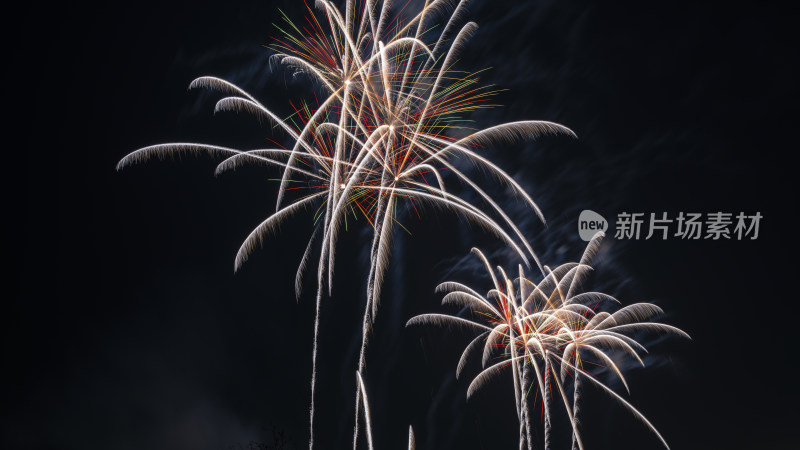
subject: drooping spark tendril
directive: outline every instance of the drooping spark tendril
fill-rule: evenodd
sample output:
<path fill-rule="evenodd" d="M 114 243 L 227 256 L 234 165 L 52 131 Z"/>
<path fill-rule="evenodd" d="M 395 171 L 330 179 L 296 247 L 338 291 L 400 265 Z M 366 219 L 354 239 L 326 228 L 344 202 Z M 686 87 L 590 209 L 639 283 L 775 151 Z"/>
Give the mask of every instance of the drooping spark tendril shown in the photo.
<path fill-rule="evenodd" d="M 592 270 L 590 263 L 604 235 L 600 231 L 588 245 L 579 263 L 566 263 L 551 270 L 545 265 L 546 276 L 537 284 L 527 279 L 521 264 L 517 279 L 510 278 L 500 265 L 495 270 L 480 250 L 473 249 L 485 266 L 492 280 L 493 288 L 483 295 L 460 283 L 445 282 L 436 289 L 440 292 L 447 292 L 441 303 L 470 307 L 479 319 L 475 320 L 442 314 L 424 314 L 408 320 L 408 325 L 426 324 L 449 325 L 471 328 L 481 332 L 463 351 L 455 375 L 460 376 L 468 359 L 483 341 L 482 363 L 484 368 L 472 381 L 467 392 L 468 399 L 489 380 L 508 366 L 512 369 L 517 416 L 520 421 L 519 434 L 520 448 L 534 448 L 531 431 L 529 410 L 526 398 L 530 387 L 535 387 L 542 398 L 544 412 L 543 445 L 546 450 L 550 447 L 552 383 L 562 400 L 571 425 L 574 446 L 583 450 L 578 417 L 582 383 L 587 381 L 612 397 L 648 427 L 667 449 L 666 441 L 648 419 L 620 395 L 584 368 L 584 362 L 603 367 L 615 374 L 628 392 L 629 386 L 621 369 L 610 355 L 614 352 L 630 357 L 643 366 L 643 361 L 638 352 L 646 352 L 645 347 L 630 334 L 651 331 L 689 337 L 685 332 L 672 326 L 649 321 L 663 312 L 659 307 L 649 303 L 635 303 L 612 312 L 596 310 L 600 304 L 621 304 L 614 297 L 598 292 L 578 292 L 586 274 Z M 519 364 L 531 367 L 535 374 L 535 382 L 531 386 Z M 568 375 L 572 375 L 572 403 L 568 399 L 568 387 L 565 382 Z M 499 353 L 499 361 L 487 367 L 488 363 Z"/>
<path fill-rule="evenodd" d="M 369 402 L 364 381 L 360 372 L 356 371 L 356 376 L 358 389 L 360 393 L 360 399 L 363 404 L 363 413 L 367 437 L 368 449 L 373 450 L 374 446 L 372 436 L 372 423 Z M 415 437 L 412 425 L 409 426 L 408 443 L 408 450 L 415 450 L 416 445 L 415 442 Z"/>
<path fill-rule="evenodd" d="M 268 120 L 295 142 L 290 148 L 263 148 L 244 151 L 210 144 L 178 143 L 149 146 L 127 155 L 118 163 L 118 169 L 152 158 L 204 152 L 225 158 L 216 169 L 218 174 L 252 162 L 283 168 L 274 212 L 246 237 L 235 257 L 234 270 L 238 270 L 251 254 L 282 223 L 303 210 L 314 211 L 315 228 L 301 262 L 295 282 L 297 297 L 301 297 L 302 278 L 316 244 L 319 248 L 312 365 L 309 448 L 313 448 L 317 356 L 321 305 L 325 289 L 332 294 L 337 240 L 349 216 L 363 216 L 373 230 L 358 372 L 365 373 L 369 329 L 376 315 L 385 274 L 390 260 L 391 242 L 394 226 L 399 225 L 397 209 L 401 203 L 417 211 L 417 205 L 427 204 L 454 212 L 497 236 L 529 265 L 530 258 L 543 271 L 532 247 L 502 207 L 460 167 L 466 161 L 485 169 L 523 200 L 544 221 L 540 208 L 512 177 L 479 153 L 481 148 L 500 141 L 512 142 L 545 134 L 575 134 L 563 125 L 544 121 L 519 121 L 474 131 L 465 126 L 464 114 L 477 109 L 492 107 L 490 99 L 494 91 L 479 84 L 479 74 L 454 69 L 460 53 L 478 26 L 471 22 L 460 25 L 467 0 L 461 0 L 449 16 L 446 12 L 456 3 L 449 0 L 427 0 L 420 12 L 405 19 L 405 6 L 393 17 L 392 1 L 346 0 L 344 14 L 327 0 L 316 1 L 317 12 L 310 7 L 304 23 L 293 23 L 285 14 L 280 36 L 272 42 L 273 59 L 298 75 L 308 76 L 328 95 L 322 102 L 293 104 L 294 114 L 282 119 L 237 85 L 215 77 L 200 77 L 191 83 L 189 88 L 211 88 L 228 95 L 217 102 L 215 111 L 247 112 Z M 443 171 L 481 199 L 477 205 L 446 189 Z M 357 389 L 353 445 L 357 443 L 361 391 Z M 438 36 L 437 20 L 443 16 L 448 20 Z"/>

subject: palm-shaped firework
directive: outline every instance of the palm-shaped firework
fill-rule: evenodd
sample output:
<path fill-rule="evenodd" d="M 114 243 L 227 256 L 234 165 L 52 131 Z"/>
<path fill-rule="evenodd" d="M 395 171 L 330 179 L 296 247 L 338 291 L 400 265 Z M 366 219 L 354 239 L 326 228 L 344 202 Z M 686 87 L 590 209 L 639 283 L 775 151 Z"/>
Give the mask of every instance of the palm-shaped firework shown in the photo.
<path fill-rule="evenodd" d="M 550 395 L 553 381 L 567 411 L 573 432 L 573 447 L 583 449 L 579 431 L 578 413 L 582 379 L 588 381 L 610 395 L 638 418 L 667 446 L 666 442 L 653 425 L 635 408 L 611 388 L 588 373 L 582 364 L 585 360 L 604 367 L 614 372 L 627 390 L 628 386 L 621 369 L 609 354 L 619 351 L 644 364 L 638 352 L 647 350 L 630 334 L 646 330 L 689 336 L 676 327 L 648 321 L 664 311 L 650 303 L 631 304 L 614 312 L 596 312 L 600 303 L 619 304 L 612 296 L 597 292 L 577 293 L 582 280 L 591 269 L 589 263 L 603 237 L 602 231 L 588 245 L 579 263 L 568 263 L 551 270 L 545 266 L 546 275 L 537 285 L 526 278 L 523 268 L 519 265 L 519 277 L 514 281 L 499 265 L 496 272 L 481 251 L 473 249 L 484 264 L 494 284 L 485 296 L 460 283 L 448 282 L 441 284 L 436 290 L 449 292 L 443 299 L 443 304 L 455 304 L 471 308 L 480 319 L 476 320 L 441 314 L 425 314 L 410 319 L 409 325 L 430 323 L 466 326 L 482 332 L 464 349 L 455 374 L 460 375 L 469 356 L 484 344 L 482 362 L 485 369 L 472 380 L 467 393 L 468 399 L 492 377 L 511 366 L 519 428 L 520 448 L 534 448 L 526 394 L 531 386 L 530 370 L 536 375 L 533 384 L 542 397 L 544 413 L 544 449 L 550 448 L 551 416 Z M 571 402 L 565 380 L 569 374 L 574 379 Z M 498 352 L 501 361 L 485 367 Z"/>
<path fill-rule="evenodd" d="M 300 296 L 301 277 L 318 242 L 317 289 L 312 378 L 310 444 L 313 448 L 314 399 L 320 308 L 325 288 L 332 290 L 336 241 L 348 214 L 364 215 L 374 229 L 358 371 L 363 374 L 369 326 L 377 312 L 380 290 L 390 254 L 390 243 L 398 204 L 427 203 L 453 211 L 497 235 L 528 264 L 530 259 L 540 266 L 530 244 L 498 203 L 456 165 L 456 158 L 477 164 L 506 184 L 544 220 L 538 206 L 508 174 L 479 154 L 478 149 L 499 139 L 512 141 L 545 133 L 575 134 L 559 124 L 540 121 L 525 121 L 504 124 L 478 131 L 465 129 L 462 125 L 464 112 L 492 106 L 488 101 L 492 91 L 479 85 L 478 74 L 458 72 L 453 67 L 464 44 L 478 27 L 472 22 L 459 26 L 466 1 L 461 0 L 450 16 L 445 14 L 452 2 L 445 0 L 426 1 L 421 11 L 404 21 L 400 14 L 393 18 L 391 1 L 346 1 L 343 14 L 330 1 L 317 1 L 318 15 L 310 9 L 305 24 L 295 24 L 286 17 L 282 37 L 274 39 L 275 60 L 318 83 L 328 96 L 317 105 L 302 104 L 290 118 L 282 119 L 245 91 L 227 81 L 213 77 L 200 77 L 189 86 L 215 88 L 229 95 L 216 103 L 215 111 L 246 111 L 271 120 L 295 142 L 291 148 L 240 150 L 211 145 L 187 143 L 162 144 L 137 150 L 119 161 L 119 168 L 151 158 L 190 152 L 207 152 L 227 156 L 217 167 L 218 173 L 245 163 L 262 163 L 283 168 L 275 212 L 249 234 L 235 257 L 236 270 L 275 227 L 303 209 L 314 209 L 315 228 L 299 268 L 295 286 Z M 446 189 L 441 170 L 449 171 L 460 184 L 478 195 L 481 204 L 470 203 Z M 437 36 L 430 31 L 443 13 L 448 21 Z M 354 446 L 357 439 L 360 390 L 357 390 Z"/>

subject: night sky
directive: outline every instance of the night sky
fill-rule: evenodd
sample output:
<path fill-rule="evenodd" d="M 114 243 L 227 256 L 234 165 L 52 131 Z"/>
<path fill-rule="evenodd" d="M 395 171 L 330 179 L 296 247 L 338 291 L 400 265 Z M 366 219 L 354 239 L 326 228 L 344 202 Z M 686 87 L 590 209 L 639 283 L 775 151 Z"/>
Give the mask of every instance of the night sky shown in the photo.
<path fill-rule="evenodd" d="M 116 161 L 139 147 L 164 142 L 204 142 L 240 148 L 262 147 L 272 131 L 246 115 L 212 114 L 218 94 L 186 90 L 191 79 L 212 74 L 233 81 L 285 116 L 289 103 L 310 94 L 306 81 L 270 66 L 268 45 L 281 9 L 297 21 L 303 17 L 303 2 L 158 2 L 148 1 L 91 7 L 28 2 L 6 30 L 5 134 L 3 254 L 4 258 L 2 447 L 12 449 L 119 450 L 222 450 L 285 440 L 285 448 L 307 447 L 314 298 L 313 282 L 298 303 L 294 295 L 294 275 L 312 228 L 311 216 L 300 216 L 285 226 L 234 275 L 233 258 L 246 235 L 274 209 L 279 171 L 256 166 L 214 177 L 215 159 L 208 157 L 155 161 L 116 172 Z M 605 240 L 593 286 L 615 294 L 626 304 L 649 300 L 666 309 L 662 321 L 683 328 L 694 340 L 651 339 L 647 368 L 630 370 L 631 401 L 653 422 L 673 449 L 796 447 L 798 412 L 796 313 L 797 194 L 796 183 L 797 64 L 796 17 L 774 3 L 692 2 L 622 2 L 473 0 L 467 18 L 481 26 L 458 65 L 470 71 L 490 67 L 480 81 L 506 89 L 495 98 L 504 107 L 471 115 L 479 127 L 528 118 L 559 122 L 573 129 L 580 138 L 556 137 L 487 149 L 487 156 L 513 175 L 541 206 L 549 224 L 546 229 L 516 200 L 505 204 L 544 261 L 552 266 L 578 259 L 584 246 L 576 231 L 579 211 L 592 208 L 613 222 L 619 212 L 762 213 L 758 240 Z M 517 427 L 510 381 L 498 379 L 467 403 L 468 376 L 456 381 L 454 368 L 470 334 L 430 328 L 403 327 L 416 314 L 458 312 L 441 305 L 434 286 L 450 278 L 487 286 L 468 250 L 479 245 L 505 266 L 516 264 L 497 240 L 447 213 L 429 209 L 402 217 L 411 234 L 398 233 L 364 376 L 372 406 L 376 449 L 405 449 L 408 424 L 414 425 L 419 449 L 508 449 L 516 447 Z M 357 225 L 339 241 L 334 291 L 323 308 L 316 439 L 320 449 L 349 447 L 352 433 L 353 401 L 370 234 Z M 600 392 L 588 392 L 583 417 L 586 449 L 656 449 L 659 442 L 633 417 Z M 502 198 L 504 189 L 482 176 L 489 192 Z"/>

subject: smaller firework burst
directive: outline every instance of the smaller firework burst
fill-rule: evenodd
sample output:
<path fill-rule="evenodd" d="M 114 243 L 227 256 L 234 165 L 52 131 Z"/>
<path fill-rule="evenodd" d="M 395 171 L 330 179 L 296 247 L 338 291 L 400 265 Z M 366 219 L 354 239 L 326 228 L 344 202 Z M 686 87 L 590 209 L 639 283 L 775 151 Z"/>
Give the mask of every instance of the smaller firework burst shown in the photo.
<path fill-rule="evenodd" d="M 422 324 L 453 325 L 471 328 L 481 332 L 465 349 L 458 363 L 456 375 L 460 376 L 469 358 L 483 346 L 482 361 L 484 369 L 472 380 L 467 392 L 468 398 L 504 369 L 511 368 L 519 427 L 520 448 L 535 448 L 528 402 L 529 394 L 533 387 L 543 401 L 543 448 L 550 449 L 553 391 L 562 401 L 572 427 L 573 447 L 583 449 L 578 420 L 582 384 L 587 382 L 610 395 L 647 426 L 668 449 L 666 441 L 648 419 L 613 389 L 590 373 L 599 369 L 611 371 L 628 391 L 628 384 L 622 370 L 613 357 L 621 354 L 644 366 L 640 352 L 646 352 L 645 347 L 636 339 L 640 332 L 655 332 L 690 337 L 677 327 L 650 321 L 664 312 L 657 306 L 649 303 L 638 303 L 619 308 L 612 313 L 599 307 L 612 310 L 621 303 L 610 295 L 598 292 L 578 292 L 585 277 L 592 269 L 589 263 L 599 247 L 603 234 L 599 232 L 587 247 L 579 263 L 567 263 L 551 269 L 545 266 L 545 275 L 538 284 L 529 280 L 520 264 L 518 277 L 512 279 L 501 266 L 494 269 L 480 250 L 472 249 L 485 266 L 492 280 L 492 288 L 484 295 L 463 284 L 445 281 L 436 290 L 447 293 L 441 303 L 469 307 L 477 320 L 442 314 L 424 314 L 410 319 L 408 325 Z"/>

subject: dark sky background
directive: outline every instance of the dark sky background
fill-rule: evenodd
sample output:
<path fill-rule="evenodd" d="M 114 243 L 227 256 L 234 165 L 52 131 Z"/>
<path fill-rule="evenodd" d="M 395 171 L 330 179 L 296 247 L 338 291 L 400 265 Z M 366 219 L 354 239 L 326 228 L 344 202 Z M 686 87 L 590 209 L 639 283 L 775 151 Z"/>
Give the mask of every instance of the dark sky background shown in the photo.
<path fill-rule="evenodd" d="M 215 178 L 212 158 L 153 162 L 116 173 L 115 162 L 131 151 L 157 142 L 192 141 L 255 149 L 271 132 L 246 116 L 212 113 L 216 95 L 186 91 L 190 80 L 209 73 L 235 81 L 269 106 L 286 114 L 288 102 L 308 94 L 303 81 L 267 67 L 267 45 L 280 8 L 300 20 L 301 2 L 156 2 L 147 0 L 94 7 L 30 2 L 7 19 L 5 133 L 3 251 L 6 269 L 3 321 L 2 447 L 14 449 L 217 450 L 271 440 L 282 432 L 290 448 L 306 447 L 313 315 L 313 285 L 299 303 L 293 295 L 294 274 L 311 228 L 309 217 L 298 218 L 265 244 L 238 274 L 232 273 L 234 256 L 242 240 L 274 207 L 277 171 L 253 167 Z M 497 97 L 503 108 L 472 116 L 482 126 L 522 119 L 554 120 L 573 128 L 581 139 L 554 138 L 488 150 L 488 156 L 510 172 L 539 201 L 550 224 L 546 230 L 512 200 L 508 206 L 548 265 L 577 259 L 583 248 L 576 231 L 578 212 L 591 208 L 612 220 L 619 212 L 760 212 L 764 216 L 758 241 L 605 241 L 594 285 L 618 294 L 623 302 L 654 301 L 668 312 L 662 320 L 688 331 L 694 340 L 653 340 L 647 369 L 631 370 L 632 403 L 651 419 L 674 449 L 743 448 L 789 448 L 797 442 L 796 231 L 798 220 L 796 178 L 797 69 L 796 16 L 775 3 L 526 1 L 475 0 L 467 17 L 481 26 L 460 64 L 469 70 L 492 67 L 482 80 L 508 90 Z M 421 220 L 407 214 L 403 222 L 414 234 L 398 236 L 365 376 L 372 403 L 376 449 L 404 449 L 408 424 L 415 427 L 419 449 L 502 449 L 515 447 L 517 427 L 509 383 L 498 380 L 468 404 L 465 399 L 469 378 L 455 380 L 455 367 L 468 335 L 432 329 L 404 329 L 405 322 L 417 313 L 448 312 L 432 289 L 450 277 L 482 286 L 471 259 L 452 269 L 477 244 L 509 266 L 496 241 L 446 214 L 426 209 Z M 351 434 L 360 319 L 367 265 L 363 247 L 370 237 L 364 230 L 349 232 L 340 242 L 336 285 L 323 310 L 317 438 L 320 448 L 347 448 Z M 583 419 L 588 449 L 658 449 L 658 441 L 608 397 L 589 391 Z"/>

